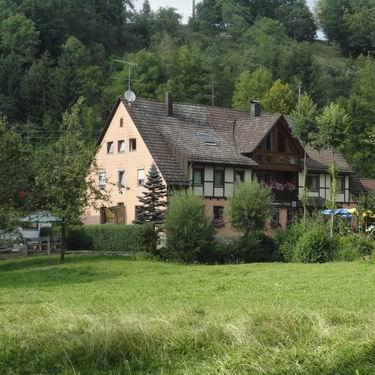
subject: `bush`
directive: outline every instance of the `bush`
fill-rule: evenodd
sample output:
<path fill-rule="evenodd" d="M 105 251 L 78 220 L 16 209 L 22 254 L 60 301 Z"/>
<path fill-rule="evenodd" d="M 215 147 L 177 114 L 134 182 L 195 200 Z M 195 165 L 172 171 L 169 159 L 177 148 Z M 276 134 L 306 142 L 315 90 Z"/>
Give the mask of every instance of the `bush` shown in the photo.
<path fill-rule="evenodd" d="M 306 225 L 304 225 L 302 220 L 296 222 L 286 231 L 279 231 L 275 236 L 275 240 L 276 246 L 280 255 L 281 260 L 285 262 L 296 262 L 301 261 L 300 256 L 297 252 L 297 248 L 299 243 L 305 235 L 311 232 L 319 232 L 329 234 L 329 228 L 320 215 L 314 215 L 306 217 Z M 333 243 L 332 244 L 331 248 L 334 249 L 333 241 L 329 241 Z"/>
<path fill-rule="evenodd" d="M 330 238 L 329 234 L 325 228 L 321 226 L 316 226 L 302 235 L 302 237 L 297 241 L 296 248 L 294 258 L 295 261 L 306 263 L 323 263 L 329 261 L 333 259 L 334 249 L 334 241 Z"/>
<path fill-rule="evenodd" d="M 338 238 L 337 242 L 336 251 L 334 255 L 334 260 L 341 261 L 353 261 L 362 257 L 371 255 L 372 251 L 374 250 L 373 246 L 369 240 L 362 238 L 351 236 L 346 236 Z"/>
<path fill-rule="evenodd" d="M 275 241 L 277 245 L 279 254 L 280 254 L 281 261 L 286 262 L 292 262 L 294 261 L 296 246 L 299 240 L 302 236 L 305 231 L 302 222 L 294 223 L 287 231 L 282 230 L 278 231 L 275 237 Z"/>
<path fill-rule="evenodd" d="M 273 196 L 271 188 L 266 187 L 254 180 L 250 182 L 242 183 L 235 186 L 233 197 L 229 199 L 229 213 L 231 221 L 231 225 L 235 228 L 247 234 L 255 230 L 262 230 L 265 226 L 266 221 L 271 217 Z"/>
<path fill-rule="evenodd" d="M 151 225 L 124 225 L 106 224 L 104 225 L 91 225 L 72 228 L 68 231 L 67 242 L 67 248 L 70 250 L 88 250 L 106 252 L 122 252 L 153 251 L 156 241 L 156 235 Z"/>
<path fill-rule="evenodd" d="M 168 209 L 166 214 L 165 225 L 168 249 L 165 253 L 170 260 L 186 262 L 194 262 L 202 260 L 214 245 L 214 228 L 211 222 L 205 215 L 202 199 L 191 192 L 184 191 L 175 193 L 171 198 Z"/>
<path fill-rule="evenodd" d="M 273 239 L 267 236 L 262 232 L 256 232 L 250 234 L 244 238 L 226 241 L 217 241 L 214 247 L 212 247 L 202 260 L 206 263 L 218 263 L 220 264 L 233 263 L 268 262 L 280 260 Z"/>
<path fill-rule="evenodd" d="M 61 237 L 61 225 L 53 225 L 50 227 L 42 227 L 40 230 L 40 237 L 45 237 L 49 236 L 54 237 Z"/>

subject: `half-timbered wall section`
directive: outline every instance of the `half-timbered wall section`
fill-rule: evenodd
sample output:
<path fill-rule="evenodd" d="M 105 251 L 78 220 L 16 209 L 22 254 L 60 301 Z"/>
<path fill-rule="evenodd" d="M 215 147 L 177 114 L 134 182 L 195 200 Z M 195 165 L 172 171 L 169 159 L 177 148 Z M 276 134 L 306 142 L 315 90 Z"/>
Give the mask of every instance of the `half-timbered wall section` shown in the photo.
<path fill-rule="evenodd" d="M 331 180 L 331 176 L 329 174 L 309 172 L 307 176 L 306 186 L 309 192 L 309 196 L 312 198 L 320 198 L 324 200 L 330 199 Z M 343 174 L 338 176 L 337 181 L 337 188 L 336 203 L 351 204 L 350 189 L 350 174 Z M 303 178 L 303 173 L 299 173 L 299 193 L 302 193 L 304 189 Z"/>
<path fill-rule="evenodd" d="M 250 168 L 226 166 L 221 166 L 197 164 L 192 164 L 190 168 L 190 174 L 191 184 L 194 192 L 198 195 L 210 198 L 227 198 L 232 197 L 234 185 L 237 182 L 251 181 L 252 177 L 252 172 Z"/>

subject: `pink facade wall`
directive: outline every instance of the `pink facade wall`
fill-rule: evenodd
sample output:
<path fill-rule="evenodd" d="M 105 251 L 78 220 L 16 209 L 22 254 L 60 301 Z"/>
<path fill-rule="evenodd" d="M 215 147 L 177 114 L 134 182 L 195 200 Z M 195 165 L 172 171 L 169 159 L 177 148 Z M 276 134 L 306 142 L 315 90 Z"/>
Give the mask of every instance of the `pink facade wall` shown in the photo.
<path fill-rule="evenodd" d="M 143 188 L 139 186 L 137 177 L 138 169 L 144 169 L 145 179 L 149 169 L 154 161 L 150 153 L 128 113 L 124 105 L 121 102 L 114 116 L 102 141 L 101 146 L 97 154 L 96 159 L 98 167 L 98 172 L 105 171 L 107 179 L 106 190 L 110 196 L 110 202 L 101 202 L 97 203 L 97 207 L 105 206 L 110 207 L 116 206 L 120 203 L 124 204 L 126 208 L 126 223 L 129 224 L 135 219 L 135 206 L 139 205 L 137 197 L 141 195 Z M 84 224 L 100 224 L 100 211 L 89 206 L 86 212 L 84 219 Z M 125 171 L 125 188 L 120 190 L 118 186 L 118 173 L 121 169 Z M 129 139 L 136 138 L 136 151 L 129 152 Z M 125 140 L 125 153 L 118 153 L 118 141 Z M 113 142 L 113 154 L 107 154 L 107 142 Z M 120 127 L 120 120 L 123 119 L 123 127 Z M 98 176 L 96 178 L 99 184 Z"/>

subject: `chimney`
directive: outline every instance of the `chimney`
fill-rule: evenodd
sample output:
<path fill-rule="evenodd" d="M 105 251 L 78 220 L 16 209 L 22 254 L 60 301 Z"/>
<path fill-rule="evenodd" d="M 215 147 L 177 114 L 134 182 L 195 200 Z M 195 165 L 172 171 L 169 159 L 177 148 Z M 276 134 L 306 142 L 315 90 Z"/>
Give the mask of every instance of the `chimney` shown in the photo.
<path fill-rule="evenodd" d="M 172 94 L 169 90 L 165 95 L 165 100 L 166 112 L 168 116 L 172 116 L 173 114 L 173 101 Z"/>
<path fill-rule="evenodd" d="M 260 117 L 261 115 L 261 103 L 259 101 L 253 100 L 251 102 L 251 116 L 254 117 Z"/>

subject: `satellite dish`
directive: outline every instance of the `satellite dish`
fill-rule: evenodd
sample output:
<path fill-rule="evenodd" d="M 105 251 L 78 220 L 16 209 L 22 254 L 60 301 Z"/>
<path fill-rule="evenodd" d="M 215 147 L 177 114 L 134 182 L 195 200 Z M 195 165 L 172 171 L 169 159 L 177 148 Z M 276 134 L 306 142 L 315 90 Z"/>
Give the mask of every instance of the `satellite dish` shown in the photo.
<path fill-rule="evenodd" d="M 133 91 L 129 90 L 125 92 L 124 96 L 127 102 L 131 103 L 135 101 L 136 97 L 135 93 Z"/>

